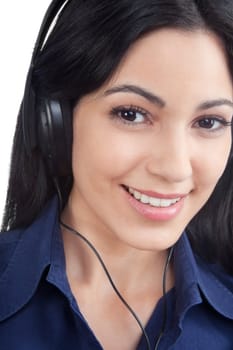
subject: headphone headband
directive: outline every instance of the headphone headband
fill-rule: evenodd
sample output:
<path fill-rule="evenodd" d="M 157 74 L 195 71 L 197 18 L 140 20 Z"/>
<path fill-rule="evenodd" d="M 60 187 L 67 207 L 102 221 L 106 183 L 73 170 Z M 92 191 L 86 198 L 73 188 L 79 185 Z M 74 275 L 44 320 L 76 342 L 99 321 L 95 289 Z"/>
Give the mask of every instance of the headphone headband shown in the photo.
<path fill-rule="evenodd" d="M 37 37 L 32 56 L 30 67 L 34 65 L 34 60 L 37 56 L 43 45 L 50 28 L 53 22 L 58 14 L 62 9 L 69 1 L 70 0 L 53 0 L 49 6 L 45 14 Z"/>

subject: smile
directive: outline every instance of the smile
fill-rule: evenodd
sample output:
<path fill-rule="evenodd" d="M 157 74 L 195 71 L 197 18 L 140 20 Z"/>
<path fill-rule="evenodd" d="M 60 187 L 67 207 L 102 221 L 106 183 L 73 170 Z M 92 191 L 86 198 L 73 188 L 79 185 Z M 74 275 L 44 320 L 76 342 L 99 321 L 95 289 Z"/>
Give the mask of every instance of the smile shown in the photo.
<path fill-rule="evenodd" d="M 161 194 L 153 191 L 139 190 L 123 185 L 122 186 L 126 195 L 126 199 L 131 207 L 138 213 L 144 217 L 151 220 L 156 221 L 167 221 L 172 219 L 176 217 L 182 209 L 184 205 L 185 199 L 187 196 L 187 194 Z"/>
<path fill-rule="evenodd" d="M 148 204 L 154 207 L 164 208 L 167 207 L 171 206 L 178 202 L 181 198 L 182 197 L 172 198 L 173 199 L 165 198 L 161 198 L 149 196 L 131 188 L 128 188 L 128 192 L 137 200 L 144 204 Z"/>
<path fill-rule="evenodd" d="M 184 205 L 185 199 L 187 196 L 187 194 L 162 194 L 152 191 L 143 191 L 123 185 L 122 186 L 126 195 L 126 199 L 132 208 L 138 213 L 148 219 L 156 221 L 166 221 L 172 219 L 178 215 L 182 209 Z"/>

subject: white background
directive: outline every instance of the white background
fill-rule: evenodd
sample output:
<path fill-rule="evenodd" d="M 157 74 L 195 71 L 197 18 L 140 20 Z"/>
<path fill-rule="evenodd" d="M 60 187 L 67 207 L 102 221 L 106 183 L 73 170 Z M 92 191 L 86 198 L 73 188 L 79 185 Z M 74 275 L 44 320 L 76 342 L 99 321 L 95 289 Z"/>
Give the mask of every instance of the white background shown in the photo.
<path fill-rule="evenodd" d="M 12 1 L 5 1 L 1 3 L 0 18 L 0 108 L 0 164 L 0 223 L 2 217 L 8 179 L 11 148 L 15 125 L 18 111 L 23 94 L 25 81 L 31 57 L 32 52 L 40 25 L 45 12 L 50 3 L 50 0 L 16 0 Z"/>

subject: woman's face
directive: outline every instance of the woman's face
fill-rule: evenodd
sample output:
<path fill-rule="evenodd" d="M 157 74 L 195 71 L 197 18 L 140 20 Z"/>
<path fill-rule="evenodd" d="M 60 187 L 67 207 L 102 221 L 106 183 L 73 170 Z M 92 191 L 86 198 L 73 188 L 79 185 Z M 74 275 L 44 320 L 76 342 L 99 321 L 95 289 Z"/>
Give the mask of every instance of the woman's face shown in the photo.
<path fill-rule="evenodd" d="M 74 111 L 73 173 L 74 183 L 70 199 L 76 220 L 77 227 L 80 231 L 110 244 L 131 246 L 141 249 L 158 250 L 165 249 L 175 243 L 188 223 L 206 202 L 223 172 L 227 162 L 231 145 L 231 129 L 229 125 L 232 119 L 233 109 L 232 83 L 224 51 L 219 40 L 212 34 L 200 31 L 187 32 L 170 29 L 165 29 L 149 34 L 132 46 L 110 81 L 97 91 L 81 99 Z"/>

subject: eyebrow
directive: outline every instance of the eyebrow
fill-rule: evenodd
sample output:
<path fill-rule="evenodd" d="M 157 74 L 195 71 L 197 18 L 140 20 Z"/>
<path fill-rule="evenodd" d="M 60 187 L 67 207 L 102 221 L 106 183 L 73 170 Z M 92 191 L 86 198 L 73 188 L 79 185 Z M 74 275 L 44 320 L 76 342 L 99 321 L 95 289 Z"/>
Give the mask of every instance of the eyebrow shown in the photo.
<path fill-rule="evenodd" d="M 117 93 L 131 93 L 139 95 L 147 100 L 152 103 L 162 108 L 166 106 L 166 102 L 160 97 L 149 91 L 139 86 L 135 85 L 128 84 L 124 84 L 124 85 L 115 86 L 105 91 L 104 94 L 106 96 Z M 226 99 L 222 98 L 214 100 L 206 101 L 205 101 L 198 105 L 197 110 L 198 111 L 208 109 L 225 105 L 230 107 L 233 108 L 233 101 Z"/>
<path fill-rule="evenodd" d="M 212 108 L 215 107 L 221 106 L 225 105 L 230 107 L 233 108 L 233 101 L 226 99 L 220 99 L 222 98 L 214 100 L 206 101 L 205 101 L 198 105 L 197 110 L 199 111 Z"/>
<path fill-rule="evenodd" d="M 139 95 L 147 100 L 152 103 L 160 107 L 161 108 L 165 106 L 165 101 L 158 96 L 147 90 L 143 88 L 136 85 L 126 85 L 128 84 L 124 85 L 115 86 L 105 91 L 104 94 L 106 96 L 116 93 L 124 92 L 125 93 L 133 93 Z"/>

